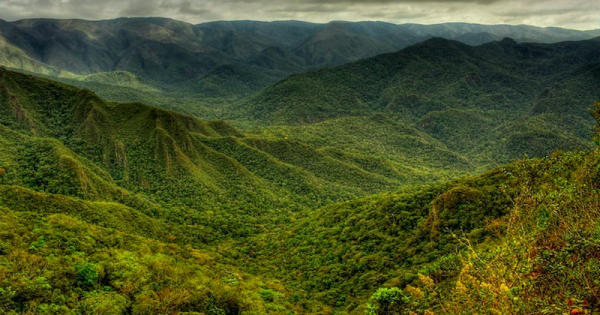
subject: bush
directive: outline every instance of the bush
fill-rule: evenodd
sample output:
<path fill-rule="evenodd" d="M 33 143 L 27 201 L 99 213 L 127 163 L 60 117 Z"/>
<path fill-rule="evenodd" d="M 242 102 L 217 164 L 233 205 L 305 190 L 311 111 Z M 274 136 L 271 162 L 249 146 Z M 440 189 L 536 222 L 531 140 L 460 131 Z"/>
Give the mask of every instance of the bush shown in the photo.
<path fill-rule="evenodd" d="M 75 267 L 77 272 L 78 285 L 84 289 L 89 289 L 94 286 L 97 282 L 99 276 L 97 271 L 95 265 L 85 262 L 78 262 Z"/>

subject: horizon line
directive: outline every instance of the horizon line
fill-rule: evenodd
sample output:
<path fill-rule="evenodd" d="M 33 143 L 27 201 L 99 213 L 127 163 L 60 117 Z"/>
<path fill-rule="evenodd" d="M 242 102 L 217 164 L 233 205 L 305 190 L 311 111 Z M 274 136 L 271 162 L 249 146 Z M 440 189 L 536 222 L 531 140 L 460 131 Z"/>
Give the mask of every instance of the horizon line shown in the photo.
<path fill-rule="evenodd" d="M 347 20 L 331 20 L 327 22 L 313 22 L 304 20 L 290 19 L 259 20 L 245 19 L 241 19 L 223 20 L 225 19 L 209 20 L 198 23 L 193 23 L 168 17 L 156 16 L 122 16 L 114 18 L 98 19 L 72 18 L 63 18 L 41 17 L 28 18 L 9 20 L 0 17 L 0 20 L 11 23 L 24 21 L 39 20 L 54 20 L 61 21 L 76 20 L 90 22 L 101 22 L 122 19 L 160 19 L 171 20 L 186 23 L 192 25 L 199 25 L 218 22 L 253 22 L 266 23 L 289 22 L 299 22 L 308 24 L 323 25 L 334 23 L 363 23 L 367 22 L 376 23 L 383 23 L 401 26 L 406 25 L 415 25 L 430 26 L 454 24 L 464 24 L 484 26 L 523 26 L 544 29 L 559 29 L 586 32 L 600 30 L 600 28 L 596 29 L 584 29 L 586 30 L 554 26 L 541 26 L 529 24 L 510 24 L 506 23 L 492 24 L 478 23 L 459 21 L 436 23 L 429 24 L 412 22 L 398 23 L 381 20 L 359 20 L 355 21 Z"/>

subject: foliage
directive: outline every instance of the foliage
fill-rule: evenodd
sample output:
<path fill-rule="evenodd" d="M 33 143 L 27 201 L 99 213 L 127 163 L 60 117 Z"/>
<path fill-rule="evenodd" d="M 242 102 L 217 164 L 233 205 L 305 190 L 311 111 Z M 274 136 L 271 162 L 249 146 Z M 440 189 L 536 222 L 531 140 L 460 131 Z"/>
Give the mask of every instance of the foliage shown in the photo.
<path fill-rule="evenodd" d="M 211 314 L 265 314 L 269 312 L 255 292 L 270 293 L 272 306 L 287 313 L 296 307 L 292 302 L 268 289 L 259 289 L 268 279 L 257 279 L 220 263 L 213 254 L 186 246 L 167 244 L 110 229 L 106 229 L 85 223 L 63 214 L 41 215 L 34 212 L 16 212 L 1 206 L 0 211 L 0 240 L 8 245 L 0 255 L 0 305 L 3 311 L 30 312 L 44 314 L 170 314 L 184 312 L 197 312 Z M 220 280 L 232 275 L 237 279 L 238 284 L 234 286 Z M 45 238 L 45 245 L 33 250 L 30 244 L 38 242 Z M 277 287 L 285 292 L 287 288 Z"/>
<path fill-rule="evenodd" d="M 243 134 L 222 121 L 202 122 L 193 118 L 136 103 L 126 104 L 107 103 L 90 92 L 12 72 L 2 71 L 0 84 L 4 92 L 0 96 L 1 130 L 0 162 L 11 167 L 2 179 L 5 184 L 22 186 L 38 191 L 75 197 L 95 201 L 118 202 L 152 217 L 205 232 L 204 241 L 211 241 L 230 236 L 246 236 L 259 232 L 262 227 L 286 223 L 294 212 L 406 185 L 405 174 L 386 161 L 374 166 L 364 162 L 368 158 L 358 154 L 343 154 L 340 150 L 325 151 L 314 145 L 268 137 L 262 138 Z M 416 182 L 436 180 L 435 176 L 419 178 Z"/>
<path fill-rule="evenodd" d="M 580 110 L 588 98 L 597 96 L 597 44 L 593 41 L 552 45 L 520 44 L 507 40 L 474 48 L 436 38 L 401 51 L 331 69 L 295 75 L 233 106 L 215 109 L 220 100 L 214 98 L 192 112 L 211 107 L 215 116 L 234 117 L 254 129 L 241 131 L 222 121 L 204 122 L 192 117 L 138 103 L 109 103 L 87 90 L 0 69 L 0 310 L 19 313 L 62 314 L 160 314 L 183 313 L 232 314 L 348 313 L 391 314 L 551 313 L 598 312 L 598 189 L 598 152 L 557 153 L 546 158 L 526 159 L 475 176 L 440 182 L 458 175 L 475 173 L 527 153 L 540 157 L 557 148 L 586 148 L 590 122 Z M 78 83 L 119 95 L 127 90 L 167 104 L 181 92 L 166 83 L 162 86 L 139 73 L 185 75 L 187 49 L 173 65 L 152 64 L 126 72 L 94 73 Z M 255 68 L 222 66 L 204 76 L 184 83 L 186 93 L 176 107 L 194 97 L 196 88 L 215 97 L 225 97 L 229 89 L 248 94 L 279 74 L 254 72 Z M 193 36 L 189 25 L 158 19 L 147 32 Z M 271 124 L 266 129 L 240 117 L 248 113 Z M 160 42 L 152 52 L 160 56 L 168 51 Z"/>
<path fill-rule="evenodd" d="M 87 289 L 91 287 L 97 282 L 98 278 L 98 273 L 94 265 L 86 262 L 80 262 L 75 264 L 75 269 L 77 273 L 78 285 L 83 288 Z"/>
<path fill-rule="evenodd" d="M 506 236 L 497 246 L 471 249 L 464 257 L 463 267 L 453 290 L 447 293 L 441 307 L 447 314 L 470 314 L 474 312 L 486 314 L 517 314 L 522 312 L 547 313 L 595 313 L 600 310 L 597 297 L 600 292 L 600 287 L 596 280 L 600 275 L 598 264 L 599 251 L 596 242 L 598 221 L 597 166 L 599 162 L 597 151 L 587 154 L 566 153 L 544 161 L 535 161 L 518 169 L 514 176 L 521 178 L 520 191 L 516 198 L 510 216 L 506 218 Z"/>
<path fill-rule="evenodd" d="M 436 269 L 432 266 L 440 262 L 437 268 L 455 270 L 458 266 L 450 257 L 455 251 L 463 247 L 449 232 L 468 235 L 476 243 L 490 241 L 497 236 L 498 230 L 486 223 L 506 215 L 514 190 L 510 189 L 503 191 L 497 188 L 501 185 L 511 186 L 513 181 L 498 169 L 476 177 L 457 180 L 443 184 L 372 196 L 321 208 L 288 226 L 231 244 L 227 261 L 233 263 L 243 261 L 248 271 L 254 273 L 271 275 L 304 290 L 313 298 L 335 307 L 343 307 L 352 312 L 360 312 L 360 303 L 368 298 L 377 286 L 404 286 L 417 280 L 417 274 L 426 269 Z M 449 277 L 441 274 L 438 278 Z"/>
<path fill-rule="evenodd" d="M 512 186 L 517 188 L 511 199 L 512 206 L 508 215 L 492 223 L 503 231 L 499 240 L 490 243 L 474 244 L 471 236 L 457 236 L 460 243 L 464 245 L 457 268 L 439 281 L 423 283 L 416 287 L 408 286 L 404 289 L 420 293 L 410 295 L 409 304 L 398 310 L 397 314 L 413 311 L 419 314 L 428 311 L 444 314 L 517 314 L 528 313 L 551 314 L 596 314 L 600 309 L 598 298 L 600 287 L 596 280 L 600 275 L 598 236 L 598 200 L 599 158 L 598 149 L 589 153 L 575 152 L 558 152 L 547 158 L 520 161 L 503 170 L 514 179 L 513 185 L 502 187 L 505 192 Z M 434 268 L 426 271 L 440 276 Z"/>
<path fill-rule="evenodd" d="M 371 315 L 385 315 L 399 313 L 402 308 L 402 304 L 404 304 L 405 297 L 402 291 L 396 287 L 391 288 L 380 288 L 372 295 L 371 300 L 372 302 L 367 305 L 367 309 L 366 314 Z"/>

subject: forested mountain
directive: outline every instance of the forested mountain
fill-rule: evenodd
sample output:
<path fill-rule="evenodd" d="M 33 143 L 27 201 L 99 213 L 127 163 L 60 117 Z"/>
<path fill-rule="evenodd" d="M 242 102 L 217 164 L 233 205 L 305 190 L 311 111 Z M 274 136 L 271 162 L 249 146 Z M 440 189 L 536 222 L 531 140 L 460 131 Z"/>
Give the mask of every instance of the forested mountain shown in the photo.
<path fill-rule="evenodd" d="M 469 315 L 475 309 L 484 312 L 526 310 L 598 310 L 598 269 L 598 151 L 558 153 L 542 159 L 518 161 L 480 175 L 432 185 L 394 190 L 389 182 L 368 181 L 371 173 L 358 169 L 359 158 L 350 152 L 323 150 L 295 141 L 248 136 L 220 121 L 208 122 L 136 103 L 125 104 L 105 102 L 89 91 L 1 69 L 0 76 L 0 218 L 0 308 L 8 313 L 75 314 L 93 313 L 136 314 L 199 312 L 210 314 L 273 314 L 288 313 L 393 314 L 411 311 Z M 357 195 L 379 190 L 388 192 L 316 208 L 324 202 L 348 198 L 353 189 Z M 378 165 L 372 157 L 362 157 L 370 170 Z M 599 102 L 591 113 L 599 119 Z M 491 296 L 499 301 L 495 304 L 483 303 Z M 570 279 L 556 285 L 556 279 Z"/>
<path fill-rule="evenodd" d="M 261 22 L 255 21 L 230 21 L 212 22 L 195 25 L 164 18 L 121 18 L 113 20 L 96 21 L 37 19 L 9 22 L 0 20 L 0 64 L 11 68 L 58 77 L 75 79 L 70 83 L 96 82 L 110 85 L 112 89 L 98 87 L 106 96 L 123 101 L 127 94 L 115 87 L 130 87 L 138 81 L 163 91 L 175 89 L 198 97 L 228 97 L 246 95 L 275 82 L 289 74 L 338 65 L 384 53 L 392 52 L 432 37 L 440 37 L 462 41 L 469 44 L 480 44 L 508 37 L 521 41 L 552 42 L 588 39 L 594 34 L 581 31 L 526 26 L 486 25 L 455 23 L 432 25 L 402 24 L 398 25 L 381 22 L 334 22 L 319 24 L 296 21 Z M 90 75 L 115 71 L 127 71 L 135 80 L 106 81 L 100 77 Z M 155 96 L 150 99 L 162 106 L 168 104 Z M 243 75 L 248 71 L 253 72 L 251 77 Z M 229 67 L 227 71 L 219 70 L 223 66 Z M 218 88 L 225 85 L 229 88 Z"/>
<path fill-rule="evenodd" d="M 324 149 L 343 150 L 356 156 L 365 154 L 395 163 L 393 174 L 400 172 L 417 173 L 427 168 L 418 181 L 440 177 L 430 175 L 442 169 L 446 175 L 482 170 L 525 156 L 544 156 L 556 149 L 588 149 L 593 122 L 588 114 L 589 103 L 599 97 L 599 39 L 546 44 L 517 42 L 508 38 L 476 46 L 438 38 L 423 40 L 426 28 L 434 34 L 455 38 L 480 31 L 503 35 L 515 32 L 520 37 L 538 35 L 537 40 L 563 39 L 568 34 L 578 38 L 592 35 L 550 28 L 544 29 L 521 26 L 487 26 L 455 23 L 431 26 L 336 22 L 321 25 L 301 22 L 215 22 L 197 25 L 158 19 L 121 19 L 97 22 L 61 20 L 26 20 L 4 24 L 2 36 L 14 38 L 5 48 L 17 52 L 0 55 L 18 59 L 26 51 L 46 65 L 66 56 L 61 50 L 78 51 L 66 59 L 73 71 L 86 74 L 63 75 L 60 81 L 95 91 L 101 96 L 127 102 L 140 101 L 201 118 L 222 119 L 268 138 L 286 138 Z M 405 46 L 412 41 L 422 41 L 398 51 L 334 67 L 292 75 L 276 81 L 289 73 L 341 63 Z M 43 67 L 28 69 L 43 74 Z"/>
<path fill-rule="evenodd" d="M 299 22 L 220 21 L 195 25 L 163 18 L 125 18 L 101 21 L 39 19 L 0 23 L 0 110 L 0 314 L 410 314 L 477 314 L 600 312 L 598 221 L 600 162 L 593 129 L 600 117 L 600 91 L 600 42 L 596 33 L 525 26 L 450 23 L 435 25 L 334 22 L 323 24 Z"/>
<path fill-rule="evenodd" d="M 332 201 L 342 200 L 416 183 L 430 182 L 469 171 L 471 167 L 439 144 L 430 148 L 430 152 L 445 154 L 448 160 L 419 165 L 416 160 L 405 162 L 374 155 L 345 152 L 341 149 L 321 147 L 279 137 L 263 137 L 244 134 L 221 121 L 202 122 L 194 118 L 137 103 L 122 104 L 106 102 L 91 92 L 2 69 L 0 81 L 0 120 L 4 144 L 1 150 L 0 163 L 8 170 L 3 179 L 6 184 L 22 186 L 41 191 L 68 195 L 94 201 L 101 200 L 117 201 L 130 206 L 141 205 L 146 211 L 155 212 L 157 206 L 177 209 L 163 213 L 177 220 L 186 215 L 192 224 L 209 219 L 216 230 L 203 236 L 206 240 L 231 231 L 228 226 L 236 225 L 235 233 L 247 234 L 256 229 L 257 222 L 269 225 L 287 221 L 293 212 L 323 205 Z"/>
<path fill-rule="evenodd" d="M 599 39 L 551 44 L 519 44 L 509 39 L 473 47 L 459 42 L 440 39 L 432 39 L 390 54 L 386 54 L 340 66 L 291 76 L 239 102 L 231 112 L 231 119 L 250 119 L 254 124 L 271 125 L 267 130 L 291 135 L 315 143 L 327 142 L 332 145 L 350 132 L 356 135 L 362 130 L 375 130 L 369 123 L 373 115 L 386 116 L 388 124 L 412 128 L 441 142 L 449 149 L 467 158 L 476 165 L 497 162 L 504 163 L 527 154 L 531 156 L 544 156 L 559 148 L 568 150 L 588 148 L 593 122 L 589 112 L 590 102 L 600 97 L 600 57 L 597 52 L 600 47 Z M 378 146 L 381 152 L 390 151 L 397 143 Z M 363 138 L 378 142 L 379 136 L 364 134 Z M 388 138 L 401 133 L 391 129 L 384 137 Z M 348 119 L 354 120 L 352 131 L 346 128 Z"/>
<path fill-rule="evenodd" d="M 217 242 L 257 235 L 305 216 L 309 210 L 332 202 L 428 181 L 468 171 L 470 167 L 450 152 L 444 153 L 455 160 L 441 161 L 445 166 L 412 161 L 411 165 L 365 153 L 360 155 L 331 148 L 323 148 L 283 138 L 246 135 L 221 121 L 202 122 L 194 118 L 137 103 L 126 104 L 106 102 L 91 92 L 55 82 L 1 69 L 0 74 L 0 205 L 6 226 L 2 235 L 0 259 L 5 259 L 11 275 L 1 275 L 2 307 L 23 311 L 35 309 L 65 312 L 71 309 L 118 312 L 128 309 L 138 313 L 172 309 L 221 309 L 229 313 L 242 309 L 258 309 L 258 314 L 270 308 L 289 308 L 303 299 L 305 313 L 321 307 L 319 302 L 300 295 L 292 300 L 276 298 L 290 289 L 276 284 L 264 289 L 265 301 L 276 305 L 262 305 L 261 295 L 252 294 L 257 285 L 249 275 L 243 276 L 230 264 L 217 263 L 215 270 L 202 267 L 205 262 L 217 259 L 214 252 L 173 246 L 189 244 L 195 248 L 211 246 Z M 10 263 L 16 256 L 45 265 L 38 274 L 31 274 L 28 267 Z M 126 286 L 123 281 L 132 272 L 153 277 L 153 281 Z M 181 299 L 173 304 L 157 305 L 149 293 Z M 164 278 L 158 279 L 151 272 L 166 262 L 172 263 Z M 249 296 L 234 298 L 231 294 L 242 278 L 250 282 L 239 289 Z M 127 261 L 135 261 L 143 268 L 138 271 L 122 271 Z M 58 285 L 63 273 L 74 275 L 72 281 Z M 109 265 L 104 255 L 118 255 L 115 265 Z M 57 256 L 64 262 L 54 267 L 49 261 Z M 14 282 L 21 273 L 28 273 L 21 285 Z M 185 282 L 173 283 L 184 276 L 180 273 L 194 275 Z M 134 246 L 150 246 L 149 251 L 137 252 Z M 207 291 L 190 293 L 198 284 Z M 183 267 L 185 259 L 197 261 L 191 266 Z M 161 286 L 179 291 L 171 293 L 160 291 Z M 36 226 L 33 231 L 24 227 L 25 221 Z M 101 286 L 105 293 L 92 293 Z M 132 239 L 126 242 L 119 241 L 124 237 Z M 169 247 L 155 241 L 170 243 Z M 70 269 L 59 269 L 64 264 Z"/>
<path fill-rule="evenodd" d="M 53 312 L 158 312 L 212 310 L 234 313 L 242 309 L 260 314 L 267 311 L 293 308 L 291 300 L 276 298 L 289 290 L 271 280 L 256 280 L 233 267 L 216 262 L 219 253 L 196 250 L 222 240 L 251 236 L 290 222 L 310 209 L 329 203 L 438 177 L 441 173 L 434 169 L 411 169 L 389 160 L 316 147 L 287 139 L 263 138 L 243 134 L 222 121 L 203 122 L 194 118 L 137 103 L 122 104 L 106 102 L 89 91 L 2 69 L 0 73 L 0 201 L 3 227 L 0 238 L 0 257 L 2 267 L 0 275 L 1 310 Z M 30 271 L 30 266 L 11 263 L 20 260 L 40 262 L 41 269 Z M 303 309 L 309 313 L 320 304 L 314 301 Z M 158 305 L 157 299 L 173 299 Z M 150 277 L 143 283 L 137 277 Z M 116 255 L 110 262 L 105 255 Z M 65 283 L 61 278 L 73 276 Z M 156 275 L 158 269 L 165 277 Z"/>

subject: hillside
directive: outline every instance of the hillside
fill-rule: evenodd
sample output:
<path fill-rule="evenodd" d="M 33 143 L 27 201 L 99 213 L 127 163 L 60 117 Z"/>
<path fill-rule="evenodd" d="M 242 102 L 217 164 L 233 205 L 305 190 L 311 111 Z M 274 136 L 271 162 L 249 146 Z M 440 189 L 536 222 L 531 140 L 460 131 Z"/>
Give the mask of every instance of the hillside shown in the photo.
<path fill-rule="evenodd" d="M 339 149 L 330 146 L 318 131 L 361 128 L 366 118 L 344 117 L 311 125 L 315 130 L 306 143 L 281 135 L 243 133 L 221 121 L 204 122 L 194 118 L 137 103 L 108 103 L 88 90 L 1 69 L 0 80 L 0 306 L 10 312 L 140 314 L 194 312 L 213 314 L 299 314 L 332 313 L 347 314 L 433 311 L 450 314 L 471 314 L 473 310 L 494 311 L 579 309 L 598 310 L 597 267 L 598 152 L 558 152 L 546 158 L 517 161 L 476 176 L 423 186 L 413 184 L 471 171 L 471 166 L 419 129 L 395 123 L 394 117 L 368 116 L 371 132 L 381 135 L 376 145 L 391 148 L 395 142 L 421 144 L 400 148 L 396 159 L 385 158 L 396 154 L 368 150 L 363 135 L 339 139 Z M 413 157 L 445 156 L 447 165 L 435 159 L 410 160 L 410 148 Z M 483 303 L 489 296 L 498 297 L 497 307 Z M 495 273 L 489 273 L 490 266 L 503 266 Z M 513 252 L 533 259 L 515 259 Z M 554 285 L 567 275 L 573 280 Z M 596 104 L 593 114 L 597 120 L 600 104 Z M 477 302 L 465 304 L 463 297 Z"/>
<path fill-rule="evenodd" d="M 519 44 L 509 39 L 473 47 L 458 42 L 439 39 L 432 39 L 391 54 L 386 54 L 333 68 L 293 75 L 262 91 L 237 103 L 229 119 L 246 119 L 248 124 L 260 124 L 275 133 L 283 133 L 317 143 L 329 130 L 335 130 L 336 136 L 323 141 L 333 143 L 349 131 L 344 131 L 344 120 L 354 116 L 355 125 L 368 125 L 372 115 L 391 117 L 403 128 L 411 128 L 442 143 L 450 150 L 468 158 L 475 165 L 504 163 L 527 154 L 531 156 L 544 156 L 556 149 L 574 150 L 590 148 L 589 139 L 593 122 L 589 114 L 589 104 L 600 97 L 600 58 L 597 53 L 600 43 L 597 39 L 585 41 L 550 44 Z M 393 149 L 388 145 L 382 151 Z M 387 136 L 395 137 L 391 131 Z"/>
<path fill-rule="evenodd" d="M 123 104 L 106 102 L 89 91 L 1 69 L 0 77 L 0 209 L 3 227 L 0 238 L 0 306 L 5 310 L 69 313 L 73 311 L 121 313 L 196 311 L 235 313 L 242 310 L 259 314 L 295 309 L 308 313 L 321 307 L 319 302 L 284 299 L 284 295 L 297 296 L 277 280 L 244 274 L 231 264 L 222 264 L 217 251 L 197 249 L 224 239 L 246 237 L 288 223 L 311 208 L 329 203 L 437 177 L 413 177 L 407 169 L 400 169 L 395 162 L 355 155 L 321 149 L 301 142 L 246 136 L 222 121 L 202 122 L 193 118 L 136 103 Z M 35 262 L 37 270 L 15 262 L 20 260 Z"/>
<path fill-rule="evenodd" d="M 175 64 L 167 62 L 171 56 L 153 56 L 163 65 L 152 69 L 114 68 L 84 75 L 69 73 L 60 78 L 62 82 L 97 92 L 101 96 L 126 102 L 140 101 L 186 115 L 211 119 L 223 119 L 250 134 L 260 134 L 261 138 L 302 142 L 320 150 L 321 155 L 337 155 L 367 171 L 402 181 L 421 182 L 481 171 L 526 156 L 542 157 L 557 149 L 570 150 L 591 148 L 590 136 L 593 123 L 588 114 L 588 104 L 599 97 L 600 59 L 597 54 L 600 44 L 597 39 L 549 44 L 519 43 L 508 38 L 477 46 L 436 38 L 426 40 L 398 51 L 330 68 L 283 77 L 292 72 L 328 66 L 395 49 L 381 48 L 423 31 L 416 25 L 403 26 L 383 23 L 358 23 L 334 22 L 322 25 L 298 22 L 214 22 L 196 26 L 165 19 L 120 19 L 100 22 L 52 20 L 32 20 L 10 23 L 10 33 L 26 32 L 30 42 L 43 41 L 39 35 L 30 35 L 51 26 L 57 36 L 68 38 L 71 30 L 86 26 L 95 37 L 114 40 L 115 32 L 135 34 L 157 45 L 178 45 L 186 49 L 214 55 L 222 63 L 206 67 L 188 66 L 183 55 L 177 55 Z M 491 27 L 462 24 L 432 25 L 435 34 L 453 38 L 472 31 L 506 35 L 521 29 L 520 37 L 542 31 L 539 41 L 550 41 L 547 34 L 554 34 L 561 39 L 572 33 L 549 29 L 501 26 Z M 185 68 L 190 76 L 177 78 L 184 70 L 172 70 L 180 74 L 158 75 L 175 66 Z M 161 32 L 140 32 L 139 27 L 148 23 Z M 199 63 L 212 60 L 194 54 L 187 56 Z M 376 167 L 364 159 L 365 154 L 377 158 Z M 383 180 L 378 187 L 398 183 Z M 148 48 L 154 52 L 174 49 Z M 343 156 L 339 151 L 349 152 L 353 157 Z M 122 39 L 130 45 L 136 41 Z M 217 145 L 213 140 L 204 144 Z"/>
<path fill-rule="evenodd" d="M 73 308 L 95 312 L 127 313 L 195 311 L 254 314 L 289 312 L 304 314 L 324 313 L 361 314 L 367 309 L 383 315 L 388 308 L 399 312 L 432 310 L 446 314 L 471 314 L 473 309 L 484 310 L 561 310 L 575 308 L 597 311 L 597 284 L 580 285 L 598 276 L 596 247 L 598 154 L 594 153 L 558 153 L 549 158 L 519 161 L 476 177 L 459 179 L 448 183 L 378 195 L 328 206 L 272 231 L 243 240 L 235 238 L 206 249 L 177 245 L 181 237 L 185 243 L 198 244 L 183 224 L 171 230 L 160 222 L 116 204 L 88 202 L 64 196 L 41 193 L 18 187 L 3 185 L 0 201 L 3 228 L 0 234 L 0 260 L 6 273 L 0 273 L 0 284 L 4 289 L 0 302 L 5 309 L 67 312 Z M 497 296 L 499 303 L 492 309 L 484 303 L 488 296 Z M 505 253 L 523 253 L 536 259 L 518 259 Z M 564 279 L 567 274 L 574 279 L 555 287 L 555 279 Z M 36 263 L 37 269 L 18 263 L 21 259 Z M 536 237 L 533 248 L 528 240 L 528 235 Z M 464 296 L 473 299 L 469 304 L 459 299 Z M 521 297 L 521 302 L 513 303 L 513 296 Z M 393 302 L 396 297 L 402 299 L 402 303 Z M 572 298 L 572 306 L 565 303 Z"/>
<path fill-rule="evenodd" d="M 517 161 L 476 177 L 460 179 L 443 184 L 372 196 L 322 208 L 289 226 L 240 242 L 232 242 L 227 256 L 230 263 L 241 263 L 250 272 L 280 278 L 293 288 L 304 290 L 314 299 L 335 307 L 342 314 L 404 314 L 412 311 L 421 314 L 426 311 L 443 314 L 460 314 L 487 313 L 518 314 L 522 312 L 569 312 L 575 308 L 596 314 L 600 309 L 597 296 L 600 291 L 596 278 L 600 272 L 597 265 L 599 252 L 596 238 L 598 231 L 598 150 L 589 153 L 577 152 L 558 152 L 547 158 Z"/>
<path fill-rule="evenodd" d="M 142 312 L 146 309 L 178 310 L 221 309 L 230 314 L 239 309 L 276 312 L 290 308 L 309 313 L 324 306 L 319 302 L 262 274 L 243 276 L 232 263 L 215 262 L 216 268 L 206 269 L 204 261 L 221 260 L 214 252 L 221 242 L 260 234 L 303 217 L 312 209 L 334 202 L 414 184 L 433 181 L 469 171 L 467 164 L 450 160 L 443 169 L 439 164 L 420 165 L 415 161 L 408 164 L 366 152 L 357 154 L 333 148 L 308 144 L 284 138 L 246 135 L 221 121 L 202 122 L 194 118 L 137 103 L 125 104 L 106 102 L 91 92 L 44 79 L 0 69 L 0 207 L 10 227 L 1 237 L 3 268 L 16 277 L 0 273 L 3 307 L 24 311 L 35 309 L 64 312 L 75 307 L 80 309 Z M 32 274 L 25 267 L 12 262 L 17 257 L 38 261 L 42 266 L 38 273 Z M 137 261 L 141 269 L 126 271 L 117 265 L 123 261 Z M 173 264 L 163 279 L 152 275 L 165 262 Z M 123 284 L 123 278 L 132 272 L 143 278 L 150 273 L 152 280 L 133 278 L 134 284 Z M 65 274 L 74 275 L 73 282 L 60 282 Z M 108 265 L 106 254 L 121 257 Z M 27 273 L 25 282 L 15 283 L 20 273 Z M 189 293 L 193 286 L 207 288 L 197 293 Z M 166 304 L 155 304 L 161 298 L 175 299 Z M 188 275 L 186 282 L 174 283 L 182 274 Z M 199 262 L 186 267 L 182 263 L 191 259 Z M 62 267 L 53 264 L 53 257 L 59 257 Z M 237 298 L 231 297 L 232 291 L 245 293 Z M 149 250 L 138 252 L 133 248 L 141 247 Z M 286 292 L 294 299 L 282 298 Z M 100 287 L 104 293 L 94 296 Z M 122 238 L 132 239 L 123 244 Z"/>
<path fill-rule="evenodd" d="M 441 164 L 418 164 L 416 160 L 394 160 L 374 154 L 345 152 L 341 149 L 309 144 L 279 136 L 266 137 L 244 134 L 221 121 L 203 122 L 190 117 L 136 103 L 123 104 L 106 102 L 91 92 L 17 73 L 0 70 L 0 138 L 3 143 L 0 153 L 0 162 L 7 172 L 3 179 L 7 185 L 18 185 L 44 192 L 67 195 L 94 201 L 115 201 L 181 224 L 182 216 L 188 220 L 187 224 L 209 226 L 212 230 L 206 238 L 211 239 L 230 234 L 243 235 L 255 233 L 262 226 L 287 222 L 294 212 L 321 206 L 334 201 L 345 200 L 412 184 L 434 181 L 471 171 L 471 167 L 451 152 L 445 152 L 447 159 Z M 429 150 L 444 152 L 440 145 L 432 145 Z"/>
<path fill-rule="evenodd" d="M 197 244 L 184 229 L 182 234 L 164 229 L 164 225 L 148 217 L 131 216 L 125 207 L 108 203 L 94 203 L 64 196 L 41 193 L 18 187 L 3 185 L 0 201 L 0 261 L 4 272 L 0 274 L 1 304 L 4 310 L 50 312 L 108 312 L 112 314 L 201 311 L 228 314 L 330 313 L 343 314 L 362 314 L 367 310 L 377 314 L 432 311 L 444 314 L 470 314 L 475 310 L 490 312 L 500 309 L 507 313 L 523 310 L 569 311 L 574 308 L 598 311 L 598 302 L 594 297 L 600 290 L 594 280 L 597 276 L 597 176 L 598 153 L 558 153 L 548 158 L 519 161 L 476 177 L 465 178 L 442 184 L 377 195 L 325 207 L 278 229 L 243 240 L 232 239 L 214 247 L 201 249 L 178 245 L 181 236 L 186 243 Z M 497 305 L 484 302 L 491 297 L 498 299 Z M 556 286 L 556 280 L 573 279 Z"/>
<path fill-rule="evenodd" d="M 150 224 L 148 218 L 130 217 L 119 206 L 100 203 L 87 205 L 80 200 L 60 196 L 29 192 L 8 186 L 0 186 L 4 198 L 7 193 L 21 191 L 23 197 L 37 204 L 31 205 L 5 203 L 6 199 L 0 200 L 0 295 L 0 312 L 8 314 L 28 313 L 48 314 L 171 314 L 184 312 L 214 314 L 275 314 L 281 312 L 313 313 L 324 307 L 314 300 L 309 306 L 305 301 L 282 298 L 287 295 L 295 296 L 293 291 L 280 284 L 278 280 L 253 276 L 230 265 L 223 264 L 218 253 L 175 244 L 180 241 L 179 237 Z M 190 233 L 189 229 L 182 235 L 184 241 L 197 245 L 198 240 L 184 239 Z M 75 218 L 72 214 L 85 216 L 88 222 Z M 155 234 L 157 238 L 147 238 L 147 234 Z M 110 221 L 117 224 L 106 228 Z M 103 213 L 102 208 L 113 208 Z"/>
<path fill-rule="evenodd" d="M 377 195 L 336 204 L 319 209 L 291 226 L 233 245 L 230 262 L 244 261 L 250 271 L 284 279 L 293 287 L 305 290 L 314 298 L 326 304 L 345 308 L 358 313 L 355 308 L 371 294 L 375 288 L 387 283 L 392 286 L 404 287 L 414 281 L 418 270 L 441 259 L 448 259 L 459 247 L 449 231 L 462 231 L 474 244 L 496 237 L 493 230 L 488 229 L 486 222 L 506 215 L 510 205 L 510 196 L 516 194 L 512 187 L 515 180 L 499 169 L 473 178 L 467 178 L 439 185 Z M 498 187 L 507 187 L 508 191 L 502 192 Z"/>
<path fill-rule="evenodd" d="M 597 314 L 600 310 L 598 296 L 600 289 L 596 280 L 600 272 L 597 264 L 600 253 L 598 245 L 598 149 L 588 154 L 574 153 L 557 153 L 547 159 L 526 161 L 512 172 L 519 190 L 511 199 L 512 205 L 508 215 L 500 220 L 493 220 L 487 223 L 488 228 L 499 231 L 504 236 L 495 242 L 479 245 L 472 242 L 472 238 L 456 234 L 457 241 L 465 250 L 452 259 L 437 262 L 417 272 L 413 283 L 401 289 L 394 284 L 388 283 L 374 293 L 364 307 L 369 314 L 400 314 L 404 312 L 453 314 L 494 313 L 510 314 L 529 313 L 582 314 Z M 594 115 L 597 119 L 600 104 L 596 103 Z"/>

